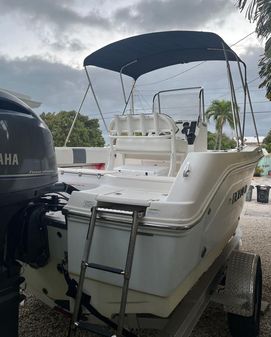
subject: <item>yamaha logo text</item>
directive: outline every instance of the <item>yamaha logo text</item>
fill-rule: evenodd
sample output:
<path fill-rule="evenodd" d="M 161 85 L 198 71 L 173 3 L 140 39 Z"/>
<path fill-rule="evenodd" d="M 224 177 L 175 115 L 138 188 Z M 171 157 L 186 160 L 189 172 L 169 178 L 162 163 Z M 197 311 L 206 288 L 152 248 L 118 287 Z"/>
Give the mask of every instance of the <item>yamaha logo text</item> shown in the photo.
<path fill-rule="evenodd" d="M 16 153 L 0 153 L 0 166 L 17 166 L 19 165 L 18 158 L 18 154 Z"/>

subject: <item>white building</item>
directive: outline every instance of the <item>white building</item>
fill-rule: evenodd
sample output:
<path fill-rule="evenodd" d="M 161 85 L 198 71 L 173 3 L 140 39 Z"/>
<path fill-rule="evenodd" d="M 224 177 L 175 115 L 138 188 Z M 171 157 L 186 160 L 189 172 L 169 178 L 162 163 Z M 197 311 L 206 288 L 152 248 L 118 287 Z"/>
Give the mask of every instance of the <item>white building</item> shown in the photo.
<path fill-rule="evenodd" d="M 258 141 L 257 143 L 257 137 L 255 136 L 251 137 L 244 137 L 245 143 L 247 145 L 257 145 Z M 259 141 L 261 145 L 265 137 L 263 136 L 259 136 Z"/>

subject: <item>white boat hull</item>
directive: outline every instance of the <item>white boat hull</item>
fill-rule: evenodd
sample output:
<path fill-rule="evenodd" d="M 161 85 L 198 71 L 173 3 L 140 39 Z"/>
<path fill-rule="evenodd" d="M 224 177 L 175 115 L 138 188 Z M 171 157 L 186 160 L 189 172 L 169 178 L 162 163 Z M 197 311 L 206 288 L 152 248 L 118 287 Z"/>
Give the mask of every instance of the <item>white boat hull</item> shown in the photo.
<path fill-rule="evenodd" d="M 50 228 L 50 249 L 52 258 L 51 263 L 42 270 L 26 269 L 26 276 L 34 291 L 41 294 L 44 287 L 48 290 L 48 296 L 42 294 L 43 300 L 65 298 L 65 284 L 63 276 L 56 271 L 56 266 L 64 257 L 64 252 L 68 251 L 68 269 L 71 276 L 77 279 L 80 272 L 80 266 L 90 215 L 90 207 L 99 201 L 148 205 L 144 221 L 140 227 L 137 239 L 126 313 L 149 313 L 163 317 L 167 317 L 200 277 L 213 263 L 228 242 L 235 235 L 245 198 L 245 192 L 250 183 L 256 163 L 261 155 L 258 150 L 251 151 L 222 153 L 208 152 L 188 155 L 176 178 L 146 177 L 129 178 L 116 175 L 105 175 L 100 178 L 100 186 L 93 189 L 73 193 L 66 208 L 68 229 L 67 237 L 57 238 L 57 228 Z M 123 269 L 126 256 L 130 224 L 113 221 L 99 221 L 95 230 L 89 261 Z M 122 277 L 95 270 L 88 270 L 86 276 L 85 291 L 91 295 L 92 304 L 105 315 L 111 316 L 119 311 Z M 183 177 L 183 171 L 189 161 L 191 173 L 188 177 Z M 129 195 L 128 190 L 133 191 Z"/>

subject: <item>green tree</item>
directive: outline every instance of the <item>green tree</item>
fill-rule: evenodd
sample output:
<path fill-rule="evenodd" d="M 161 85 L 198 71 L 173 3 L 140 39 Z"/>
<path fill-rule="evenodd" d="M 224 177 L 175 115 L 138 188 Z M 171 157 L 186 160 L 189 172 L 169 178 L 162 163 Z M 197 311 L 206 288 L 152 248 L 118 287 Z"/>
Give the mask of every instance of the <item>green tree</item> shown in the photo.
<path fill-rule="evenodd" d="M 232 149 L 236 147 L 236 142 L 235 140 L 230 138 L 226 135 L 223 132 L 222 136 L 221 145 L 221 149 L 223 150 Z M 208 149 L 212 150 L 213 149 L 215 148 L 217 140 L 217 135 L 216 133 L 212 133 L 208 131 Z"/>
<path fill-rule="evenodd" d="M 264 146 L 269 153 L 271 152 L 271 130 L 270 130 L 267 135 L 264 139 L 263 142 Z"/>
<path fill-rule="evenodd" d="M 79 114 L 70 137 L 68 144 L 68 146 L 94 146 L 99 147 L 104 146 L 105 142 L 101 131 L 99 127 L 99 123 L 98 119 L 89 119 L 89 117 Z M 45 122 L 52 133 L 54 141 L 55 146 L 63 146 L 76 113 L 75 111 L 62 111 L 58 113 L 42 113 L 41 117 Z"/>
<path fill-rule="evenodd" d="M 265 52 L 259 61 L 260 70 L 259 73 L 263 81 L 260 85 L 260 87 L 266 87 L 266 97 L 271 101 L 271 0 L 237 0 L 237 5 L 242 12 L 246 7 L 246 17 L 252 22 L 256 22 L 256 32 L 258 37 L 267 39 L 265 45 Z"/>
<path fill-rule="evenodd" d="M 206 113 L 207 120 L 213 119 L 215 121 L 216 133 L 216 139 L 215 143 L 214 148 L 219 150 L 221 149 L 221 145 L 223 133 L 223 128 L 227 123 L 233 130 L 234 126 L 231 103 L 230 101 L 220 100 L 213 100 L 211 104 L 207 110 Z"/>

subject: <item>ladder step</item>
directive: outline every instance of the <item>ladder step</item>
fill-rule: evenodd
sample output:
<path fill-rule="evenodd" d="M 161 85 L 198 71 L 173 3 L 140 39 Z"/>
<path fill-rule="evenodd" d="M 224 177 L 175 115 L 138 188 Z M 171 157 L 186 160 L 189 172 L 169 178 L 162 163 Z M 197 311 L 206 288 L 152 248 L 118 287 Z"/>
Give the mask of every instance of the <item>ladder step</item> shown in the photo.
<path fill-rule="evenodd" d="M 100 207 L 99 205 L 96 209 L 97 213 L 106 213 L 120 215 L 129 216 L 133 216 L 134 212 L 137 211 L 139 216 L 140 217 L 144 216 L 145 212 L 146 212 L 146 208 L 145 206 L 125 205 L 100 202 Z"/>
<path fill-rule="evenodd" d="M 127 210 L 118 209 L 114 209 L 104 208 L 98 207 L 97 210 L 98 213 L 107 213 L 111 214 L 126 215 L 131 216 L 133 215 L 133 211 Z"/>
<path fill-rule="evenodd" d="M 106 330 L 104 326 L 99 326 L 92 324 L 88 322 L 83 321 L 79 321 L 74 323 L 76 327 L 80 330 L 83 330 L 91 332 L 96 334 L 100 336 L 108 337 L 112 337 L 112 332 Z"/>
<path fill-rule="evenodd" d="M 100 264 L 92 263 L 86 263 L 86 266 L 93 269 L 101 270 L 107 272 L 113 273 L 121 275 L 124 275 L 125 273 L 126 272 L 122 269 L 112 267 Z"/>

